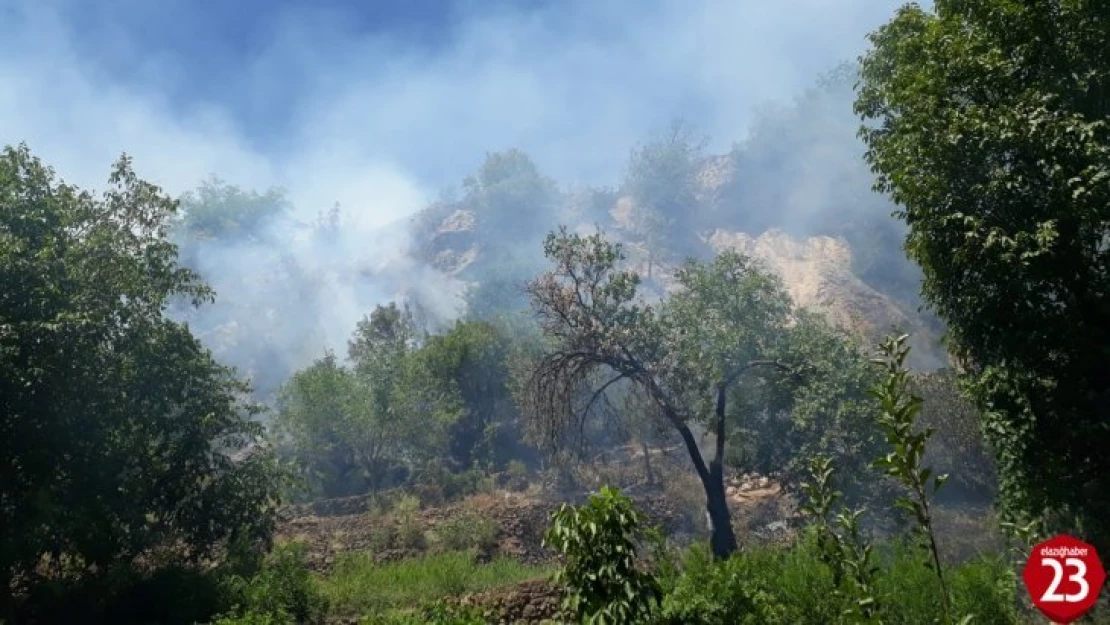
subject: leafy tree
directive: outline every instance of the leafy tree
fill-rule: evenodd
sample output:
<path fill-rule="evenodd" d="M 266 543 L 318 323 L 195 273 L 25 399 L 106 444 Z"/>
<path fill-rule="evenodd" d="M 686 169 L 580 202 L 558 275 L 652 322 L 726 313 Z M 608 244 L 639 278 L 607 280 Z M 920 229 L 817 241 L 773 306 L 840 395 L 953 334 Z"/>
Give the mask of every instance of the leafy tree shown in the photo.
<path fill-rule="evenodd" d="M 489 154 L 476 174 L 465 179 L 463 185 L 465 192 L 464 203 L 477 214 L 479 232 L 502 236 L 501 245 L 511 247 L 514 241 L 529 243 L 528 239 L 539 235 L 551 227 L 560 196 L 555 182 L 541 174 L 535 164 L 524 152 L 514 149 Z"/>
<path fill-rule="evenodd" d="M 171 297 L 186 296 L 199 305 L 212 295 L 195 274 L 177 265 L 176 248 L 165 236 L 177 203 L 134 173 L 126 155 L 114 165 L 107 190 L 100 197 L 55 180 L 55 173 L 23 147 L 5 148 L 0 158 L 0 459 L 0 615 L 10 607 L 14 580 L 23 590 L 46 565 L 53 572 L 106 573 L 131 566 L 136 559 L 163 547 L 186 559 L 201 559 L 231 535 L 246 530 L 248 535 L 264 539 L 272 528 L 276 489 L 270 454 L 258 444 L 261 426 L 249 418 L 258 408 L 241 401 L 248 388 L 215 362 L 185 326 L 162 315 Z"/>
<path fill-rule="evenodd" d="M 984 429 L 996 449 L 1003 501 L 1008 514 L 1045 517 L 1055 529 L 1067 529 L 1103 542 L 1110 530 L 1110 366 L 1110 142 L 1110 58 L 1106 53 L 1106 26 L 1110 11 L 1103 3 L 940 0 L 932 12 L 910 4 L 871 36 L 872 48 L 862 60 L 862 84 L 856 105 L 878 188 L 891 194 L 909 227 L 907 250 L 925 271 L 923 296 L 949 326 L 951 349 L 965 371 L 966 388 L 983 412 Z"/>
<path fill-rule="evenodd" d="M 679 229 L 690 229 L 696 226 L 699 205 L 697 195 L 699 186 L 698 175 L 706 140 L 696 137 L 691 126 L 681 121 L 674 121 L 667 130 L 632 151 L 621 189 L 632 198 L 639 215 L 637 229 L 646 229 L 656 235 L 652 242 L 680 243 L 680 247 L 687 242 L 675 239 L 676 227 L 669 230 L 670 237 L 663 238 L 665 226 L 673 224 Z"/>
<path fill-rule="evenodd" d="M 794 324 L 783 340 L 780 357 L 788 362 L 804 363 L 805 375 L 743 381 L 736 385 L 732 400 L 742 417 L 732 423 L 734 444 L 729 459 L 741 470 L 776 475 L 786 489 L 794 491 L 808 474 L 807 459 L 818 456 L 828 456 L 843 472 L 842 488 L 850 505 L 885 502 L 891 493 L 876 480 L 877 476 L 869 467 L 869 459 L 878 454 L 883 441 L 873 426 L 878 416 L 878 410 L 866 391 L 879 381 L 878 373 L 852 338 L 831 326 L 821 316 L 799 310 L 793 312 Z"/>
<path fill-rule="evenodd" d="M 525 452 L 516 420 L 517 414 L 509 388 L 509 373 L 506 361 L 511 340 L 505 329 L 486 321 L 459 321 L 452 329 L 442 335 L 430 337 L 419 352 L 432 378 L 430 383 L 457 393 L 462 409 L 461 417 L 452 424 L 448 438 L 452 457 L 463 467 L 489 463 L 494 466 L 502 466 L 515 457 Z"/>
<path fill-rule="evenodd" d="M 329 353 L 307 368 L 295 373 L 278 393 L 275 427 L 302 469 L 311 491 L 328 497 L 335 497 L 359 493 L 369 489 L 373 477 L 379 477 L 384 470 L 386 450 L 381 437 L 376 436 L 379 424 L 371 420 L 375 414 L 362 408 L 363 399 L 354 373 L 343 367 L 334 354 Z"/>
<path fill-rule="evenodd" d="M 460 403 L 455 388 L 444 388 L 429 368 L 429 362 L 419 357 L 416 333 L 409 311 L 394 304 L 378 307 L 360 322 L 349 344 L 350 367 L 344 367 L 332 353 L 299 372 L 280 390 L 276 426 L 291 455 L 300 463 L 314 492 L 331 497 L 356 494 L 385 487 L 425 460 L 439 456 L 446 447 L 447 428 L 458 418 Z"/>
<path fill-rule="evenodd" d="M 553 439 L 568 428 L 579 427 L 600 396 L 612 385 L 624 380 L 632 382 L 656 404 L 663 421 L 681 436 L 705 490 L 714 554 L 724 557 L 737 549 L 723 485 L 728 390 L 745 374 L 790 367 L 775 359 L 792 316 L 790 302 L 778 281 L 739 253 L 724 253 L 707 266 L 690 261 L 676 276 L 684 292 L 656 307 L 638 301 L 639 274 L 616 267 L 623 258 L 620 246 L 608 242 L 599 234 L 583 237 L 561 230 L 546 239 L 545 254 L 556 266 L 529 285 L 533 305 L 551 345 L 533 369 L 524 403 L 543 431 Z M 713 455 L 707 463 L 690 428 L 695 422 L 709 426 L 716 439 Z M 608 378 L 584 398 L 582 388 L 602 375 Z"/>
<path fill-rule="evenodd" d="M 648 207 L 637 207 L 634 211 L 632 217 L 633 230 L 643 239 L 643 243 L 648 259 L 647 276 L 648 280 L 652 280 L 654 267 L 661 256 L 665 255 L 665 240 L 673 225 L 674 219 L 667 218 L 661 211 Z"/>
<path fill-rule="evenodd" d="M 218 178 L 213 177 L 203 182 L 195 191 L 185 193 L 180 199 L 181 215 L 174 224 L 177 233 L 193 240 L 216 239 L 230 239 L 260 236 L 261 230 L 290 209 L 282 189 L 273 189 L 261 194 L 254 191 L 245 191 Z"/>

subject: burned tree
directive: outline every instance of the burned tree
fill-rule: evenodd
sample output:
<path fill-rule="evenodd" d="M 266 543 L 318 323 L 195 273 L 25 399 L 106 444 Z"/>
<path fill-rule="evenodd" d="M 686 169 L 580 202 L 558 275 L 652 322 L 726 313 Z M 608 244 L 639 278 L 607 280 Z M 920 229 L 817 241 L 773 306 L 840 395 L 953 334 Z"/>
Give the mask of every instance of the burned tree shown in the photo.
<path fill-rule="evenodd" d="M 741 375 L 789 372 L 791 367 L 776 359 L 792 316 L 790 302 L 778 280 L 741 254 L 726 252 L 707 265 L 691 261 L 675 275 L 682 291 L 653 307 L 638 297 L 639 274 L 618 267 L 624 257 L 620 247 L 597 234 L 584 238 L 562 229 L 546 238 L 545 253 L 555 266 L 530 284 L 528 290 L 548 343 L 543 355 L 535 362 L 522 399 L 535 427 L 557 442 L 568 429 L 580 428 L 607 391 L 620 382 L 630 383 L 656 407 L 658 418 L 679 434 L 704 487 L 714 555 L 727 558 L 737 547 L 725 496 L 723 470 L 726 443 L 729 393 Z M 712 458 L 707 463 L 690 428 L 694 423 L 712 429 L 716 439 Z"/>

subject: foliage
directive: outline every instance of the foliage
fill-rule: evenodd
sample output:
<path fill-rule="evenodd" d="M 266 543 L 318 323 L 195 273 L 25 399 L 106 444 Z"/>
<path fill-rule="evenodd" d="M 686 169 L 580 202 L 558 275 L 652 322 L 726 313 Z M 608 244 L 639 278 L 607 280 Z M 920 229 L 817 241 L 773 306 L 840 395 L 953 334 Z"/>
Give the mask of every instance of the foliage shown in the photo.
<path fill-rule="evenodd" d="M 915 374 L 910 381 L 910 390 L 923 398 L 917 420 L 920 425 L 934 432 L 925 451 L 924 462 L 937 471 L 951 476 L 945 489 L 937 494 L 938 500 L 958 498 L 963 501 L 993 502 L 997 491 L 997 475 L 992 450 L 985 439 L 979 413 L 971 402 L 960 393 L 956 374 L 951 369 Z"/>
<path fill-rule="evenodd" d="M 891 194 L 908 226 L 907 251 L 924 269 L 923 297 L 948 325 L 951 349 L 966 372 L 966 387 L 983 413 L 984 429 L 997 454 L 1001 499 L 1012 521 L 1024 516 L 1047 516 L 1053 530 L 1070 530 L 1106 546 L 1110 524 L 1110 422 L 1105 417 L 1110 405 L 1110 256 L 1106 225 L 1110 220 L 1110 105 L 1105 93 L 1110 67 L 1105 51 L 1107 7 L 1098 2 L 937 1 L 934 12 L 909 4 L 870 37 L 873 48 L 862 58 L 861 85 L 856 107 L 878 188 Z"/>
<path fill-rule="evenodd" d="M 886 380 L 870 391 L 882 408 L 878 424 L 883 431 L 891 451 L 873 463 L 909 490 L 910 496 L 900 497 L 895 501 L 895 505 L 911 514 L 915 523 L 915 531 L 931 558 L 930 564 L 939 585 L 943 619 L 947 624 L 952 622 L 951 602 L 937 545 L 931 510 L 932 499 L 948 479 L 948 474 L 934 474 L 932 468 L 923 464 L 926 445 L 934 432 L 930 429 L 916 431 L 916 418 L 921 408 L 922 399 L 911 393 L 908 388 L 910 375 L 903 365 L 910 349 L 905 343 L 906 335 L 887 337 L 880 345 L 881 358 L 873 361 L 885 370 Z"/>
<path fill-rule="evenodd" d="M 439 546 L 445 551 L 461 551 L 481 553 L 489 553 L 497 544 L 499 529 L 496 523 L 473 512 L 468 512 L 443 521 L 435 527 L 435 533 Z"/>
<path fill-rule="evenodd" d="M 701 163 L 701 155 L 708 140 L 695 136 L 693 128 L 681 120 L 672 122 L 667 130 L 632 151 L 621 188 L 633 201 L 635 226 L 650 242 L 649 252 L 654 253 L 669 243 L 673 246 L 675 235 L 695 225 L 691 218 L 697 214 L 698 173 Z M 669 225 L 680 226 L 668 229 Z"/>
<path fill-rule="evenodd" d="M 176 265 L 176 249 L 165 236 L 177 203 L 135 174 L 126 155 L 115 164 L 107 190 L 100 198 L 55 180 L 53 173 L 23 146 L 0 153 L 0 454 L 5 463 L 0 482 L 0 613 L 8 608 L 12 579 L 34 583 L 36 573 L 64 576 L 130 567 L 134 559 L 155 549 L 179 546 L 172 554 L 197 561 L 241 527 L 253 538 L 263 538 L 271 531 L 277 490 L 270 453 L 258 443 L 262 428 L 249 418 L 258 408 L 241 401 L 247 387 L 216 363 L 185 326 L 162 316 L 169 299 L 182 295 L 200 304 L 212 295 L 193 273 Z"/>
<path fill-rule="evenodd" d="M 829 456 L 843 476 L 840 486 L 848 503 L 882 509 L 891 496 L 868 464 L 880 451 L 883 440 L 874 425 L 879 411 L 866 391 L 879 381 L 879 375 L 851 336 L 830 326 L 823 318 L 805 311 L 794 311 L 795 324 L 785 336 L 781 356 L 784 361 L 804 364 L 801 375 L 757 380 L 759 384 L 738 385 L 733 402 L 741 406 L 742 418 L 735 420 L 734 444 L 729 461 L 741 471 L 777 475 L 784 488 L 796 492 L 801 481 L 808 476 L 807 459 L 817 456 Z"/>
<path fill-rule="evenodd" d="M 548 445 L 559 447 L 567 430 L 579 432 L 608 388 L 621 381 L 631 383 L 658 408 L 652 412 L 681 436 L 705 490 L 707 510 L 713 522 L 714 549 L 724 557 L 737 548 L 724 495 L 723 466 L 729 418 L 727 395 L 737 381 L 790 368 L 776 358 L 784 347 L 792 319 L 790 300 L 775 277 L 741 254 L 725 252 L 706 265 L 691 261 L 675 275 L 684 293 L 653 307 L 639 300 L 640 275 L 618 267 L 623 258 L 622 249 L 599 234 L 583 237 L 561 230 L 548 236 L 544 251 L 555 266 L 528 287 L 547 342 L 542 347 L 543 355 L 535 359 L 519 400 Z M 714 453 L 707 464 L 689 427 L 695 422 L 708 426 L 716 437 Z"/>
<path fill-rule="evenodd" d="M 231 576 L 226 583 L 236 603 L 235 609 L 224 617 L 234 623 L 236 618 L 247 623 L 314 623 L 322 619 L 327 610 L 327 602 L 316 586 L 307 567 L 305 545 L 296 543 L 278 546 L 268 555 L 260 571 L 250 578 Z"/>
<path fill-rule="evenodd" d="M 79 576 L 55 577 L 38 582 L 20 597 L 19 608 L 9 623 L 86 623 L 90 625 L 145 625 L 150 622 L 165 625 L 193 625 L 198 622 L 204 622 L 227 607 L 227 595 L 218 576 L 197 566 L 183 565 L 166 565 L 151 571 L 117 569 L 107 573 L 84 572 Z"/>
<path fill-rule="evenodd" d="M 788 547 L 752 546 L 726 560 L 715 560 L 705 546 L 693 547 L 681 561 L 681 575 L 666 590 L 659 622 L 687 625 L 821 625 L 859 621 L 845 614 L 855 600 L 850 593 L 839 592 L 813 533 L 809 532 L 798 542 Z M 936 584 L 929 581 L 930 572 L 920 564 L 919 550 L 893 545 L 876 548 L 875 562 L 885 573 L 875 579 L 874 591 L 878 599 L 876 620 L 889 624 L 914 624 L 934 622 L 939 598 Z M 1005 562 L 993 556 L 983 556 L 953 567 L 950 577 L 955 610 L 976 615 L 975 622 L 1017 625 L 1028 622 L 1015 607 L 1017 580 Z"/>
<path fill-rule="evenodd" d="M 544 545 L 553 548 L 566 559 L 563 568 L 556 576 L 556 581 L 566 585 L 568 591 L 563 606 L 582 623 L 597 624 L 619 624 L 637 622 L 650 616 L 661 598 L 659 584 L 653 575 L 638 566 L 637 554 L 645 533 L 644 520 L 628 498 L 605 486 L 583 506 L 562 505 L 555 513 L 544 539 Z"/>
<path fill-rule="evenodd" d="M 464 180 L 463 185 L 465 192 L 464 204 L 475 212 L 478 217 L 478 228 L 482 233 L 496 229 L 501 238 L 511 233 L 511 240 L 521 240 L 531 243 L 533 238 L 551 227 L 553 220 L 553 212 L 560 198 L 557 186 L 552 180 L 540 174 L 534 162 L 523 152 L 515 148 L 506 151 L 488 154 L 476 174 Z"/>
<path fill-rule="evenodd" d="M 275 429 L 289 454 L 303 467 L 312 492 L 329 497 L 357 494 L 397 484 L 399 476 L 414 470 L 419 463 L 438 455 L 446 445 L 448 427 L 458 417 L 459 401 L 455 389 L 439 386 L 427 360 L 420 358 L 413 326 L 408 313 L 393 304 L 379 307 L 360 322 L 348 348 L 352 367 L 345 367 L 330 352 L 309 367 L 296 373 L 279 393 Z"/>
<path fill-rule="evenodd" d="M 832 623 L 837 621 L 839 603 L 830 599 L 831 580 L 827 569 L 814 557 L 812 544 L 785 550 L 776 550 L 764 547 L 753 547 L 722 561 L 715 561 L 705 545 L 697 545 L 690 549 L 681 562 L 681 573 L 673 587 L 668 588 L 662 607 L 661 623 L 679 625 L 734 625 L 786 623 Z"/>
<path fill-rule="evenodd" d="M 861 537 L 859 521 L 865 510 L 841 508 L 833 519 L 833 507 L 843 495 L 834 488 L 832 481 L 834 471 L 831 456 L 815 456 L 809 462 L 810 481 L 801 485 L 806 498 L 799 510 L 811 519 L 810 534 L 813 538 L 816 553 L 832 573 L 833 592 L 845 604 L 839 615 L 853 622 L 877 623 L 882 604 L 878 603 L 875 589 L 876 577 L 879 571 L 872 561 L 873 546 Z M 834 523 L 840 530 L 834 529 Z"/>
<path fill-rule="evenodd" d="M 262 194 L 252 191 L 245 191 L 214 177 L 203 182 L 195 191 L 188 192 L 180 198 L 181 217 L 173 222 L 175 234 L 188 240 L 227 239 L 259 236 L 261 230 L 290 209 L 281 189 L 272 189 Z"/>
<path fill-rule="evenodd" d="M 265 612 L 247 612 L 240 615 L 228 615 L 222 616 L 213 621 L 211 625 L 297 625 L 287 614 L 273 614 Z"/>
<path fill-rule="evenodd" d="M 382 613 L 393 609 L 428 605 L 442 599 L 482 591 L 501 586 L 543 577 L 546 570 L 508 559 L 496 558 L 486 563 L 479 563 L 468 553 L 444 553 L 380 564 L 376 563 L 369 553 L 349 553 L 338 559 L 332 573 L 320 582 L 320 587 L 335 612 L 343 614 L 358 613 Z"/>
<path fill-rule="evenodd" d="M 464 467 L 479 467 L 491 470 L 504 466 L 515 455 L 527 454 L 527 450 L 520 444 L 521 434 L 518 430 L 517 412 L 509 390 L 508 352 L 512 338 L 505 327 L 494 322 L 472 320 L 458 322 L 447 332 L 429 338 L 418 353 L 434 384 L 456 393 L 462 406 L 461 415 L 451 426 L 448 437 L 451 455 L 458 465 Z"/>

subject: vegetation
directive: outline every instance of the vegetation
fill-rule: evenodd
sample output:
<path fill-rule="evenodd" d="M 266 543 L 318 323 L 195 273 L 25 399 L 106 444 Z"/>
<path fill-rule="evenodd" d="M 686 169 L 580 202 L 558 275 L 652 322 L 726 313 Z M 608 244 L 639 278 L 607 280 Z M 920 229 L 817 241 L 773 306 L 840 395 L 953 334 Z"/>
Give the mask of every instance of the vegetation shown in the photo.
<path fill-rule="evenodd" d="M 0 455 L 5 459 L 0 484 L 0 616 L 14 610 L 12 593 L 24 594 L 46 579 L 120 576 L 142 558 L 196 563 L 235 534 L 264 539 L 272 527 L 277 484 L 269 451 L 259 443 L 263 428 L 249 417 L 257 409 L 243 399 L 246 387 L 215 361 L 184 325 L 163 317 L 168 299 L 184 295 L 199 303 L 212 295 L 192 272 L 177 265 L 175 248 L 165 237 L 177 204 L 154 186 L 137 178 L 125 156 L 115 164 L 104 196 L 97 197 L 55 180 L 54 173 L 23 147 L 5 149 L 0 156 Z"/>
<path fill-rule="evenodd" d="M 463 312 L 445 316 L 435 286 L 389 301 L 357 302 L 345 353 L 325 351 L 321 323 L 330 271 L 295 257 L 292 247 L 330 260 L 352 243 L 338 206 L 301 225 L 281 190 L 247 191 L 213 178 L 176 201 L 135 174 L 125 155 L 100 196 L 58 181 L 25 145 L 0 152 L 0 623 L 291 625 L 336 620 L 457 625 L 525 619 L 592 623 L 1033 623 L 1014 566 L 1043 532 L 1070 531 L 1110 551 L 1110 116 L 1104 34 L 1110 14 L 1094 3 L 939 0 L 932 12 L 910 4 L 873 35 L 859 66 L 843 65 L 791 106 L 762 116 L 728 156 L 705 159 L 705 142 L 678 122 L 631 152 L 625 175 L 614 189 L 563 189 L 519 149 L 489 154 L 457 197 L 443 196 L 412 223 L 416 260 L 470 282 Z M 948 325 L 951 368 L 911 372 L 907 336 L 899 328 L 867 357 L 872 339 L 798 306 L 784 280 L 755 258 L 708 246 L 703 235 L 719 228 L 836 235 L 853 245 L 852 288 L 877 288 L 871 303 L 893 307 L 912 327 L 932 328 L 940 322 L 910 310 L 921 300 Z M 866 159 L 839 152 L 860 126 Z M 797 181 L 788 192 L 765 182 L 768 171 Z"/>
<path fill-rule="evenodd" d="M 507 559 L 498 559 L 485 564 L 476 564 L 472 555 L 462 552 L 452 552 L 386 564 L 376 564 L 371 556 L 353 553 L 339 561 L 333 574 L 321 583 L 321 590 L 339 614 L 353 614 L 380 613 L 433 603 L 438 600 L 526 580 L 544 577 L 548 573 L 543 569 L 529 566 Z"/>
<path fill-rule="evenodd" d="M 1105 52 L 1106 8 L 1097 4 L 1066 2 L 938 2 L 934 13 L 910 4 L 870 37 L 874 48 L 862 59 L 862 84 L 856 108 L 866 123 L 862 132 L 880 189 L 891 194 L 909 228 L 905 249 L 924 271 L 923 296 L 948 325 L 951 349 L 965 372 L 965 387 L 984 414 L 984 429 L 997 452 L 1002 502 L 1013 519 L 1043 519 L 1051 530 L 1070 530 L 1110 547 L 1110 502 L 1106 448 L 1110 447 L 1110 369 L 1104 366 L 1110 349 L 1110 251 L 1107 247 L 1107 224 L 1110 219 L 1110 105 L 1105 94 L 1110 68 Z"/>
<path fill-rule="evenodd" d="M 566 585 L 568 593 L 563 606 L 578 622 L 598 625 L 647 621 L 661 598 L 660 588 L 654 577 L 638 568 L 637 553 L 645 534 L 644 519 L 635 509 L 631 501 L 614 490 L 606 487 L 590 499 L 587 505 L 579 507 L 564 505 L 554 514 L 544 542 L 566 558 L 566 563 L 555 579 Z"/>

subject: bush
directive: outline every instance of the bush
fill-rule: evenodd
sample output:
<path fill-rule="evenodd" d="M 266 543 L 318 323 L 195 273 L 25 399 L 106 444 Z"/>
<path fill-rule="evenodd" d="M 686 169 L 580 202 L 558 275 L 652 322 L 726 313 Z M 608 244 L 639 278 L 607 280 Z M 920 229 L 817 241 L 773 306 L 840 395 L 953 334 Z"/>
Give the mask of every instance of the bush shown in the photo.
<path fill-rule="evenodd" d="M 33 585 L 30 592 L 20 599 L 12 623 L 83 623 L 91 625 L 106 623 L 117 625 L 157 623 L 165 625 L 191 625 L 196 622 L 204 622 L 227 607 L 226 596 L 215 573 L 184 566 L 168 565 L 151 572 L 141 573 L 130 568 L 93 574 L 44 580 Z"/>
<path fill-rule="evenodd" d="M 794 548 L 756 547 L 740 553 L 725 561 L 716 561 L 706 545 L 700 544 L 690 549 L 682 563 L 682 573 L 663 601 L 661 622 L 667 624 L 710 625 L 834 623 L 839 621 L 841 608 L 832 598 L 832 574 L 818 556 L 814 541 L 811 537 Z"/>
<path fill-rule="evenodd" d="M 555 513 L 543 543 L 565 556 L 564 568 L 556 575 L 556 581 L 565 584 L 568 590 L 563 607 L 584 623 L 630 623 L 649 618 L 658 604 L 661 594 L 659 583 L 652 573 L 642 570 L 637 560 L 639 545 L 648 535 L 643 519 L 630 500 L 615 489 L 604 487 L 583 506 L 562 505 Z"/>
<path fill-rule="evenodd" d="M 257 612 L 251 611 L 238 616 L 223 616 L 212 622 L 212 625 L 296 625 L 296 622 L 286 613 L 274 614 L 263 612 Z"/>
<path fill-rule="evenodd" d="M 430 462 L 419 473 L 412 487 L 413 492 L 420 496 L 421 501 L 431 504 L 439 504 L 456 500 L 476 494 L 490 492 L 494 489 L 494 480 L 484 472 L 478 469 L 471 469 L 459 472 L 452 472 L 437 462 Z"/>
<path fill-rule="evenodd" d="M 474 513 L 467 513 L 446 521 L 438 526 L 435 533 L 438 545 L 443 551 L 476 551 L 480 553 L 486 553 L 496 548 L 499 531 L 497 524 Z"/>
<path fill-rule="evenodd" d="M 505 486 L 511 490 L 518 491 L 527 490 L 529 483 L 528 477 L 529 473 L 527 466 L 521 460 L 513 460 L 508 463 L 505 473 Z"/>
<path fill-rule="evenodd" d="M 304 544 L 292 543 L 276 547 L 266 558 L 261 570 L 249 579 L 239 576 L 229 578 L 227 586 L 235 600 L 236 610 L 223 618 L 261 619 L 269 616 L 274 623 L 284 623 L 284 618 L 300 624 L 320 621 L 327 609 L 327 602 L 316 586 L 306 563 Z M 268 621 L 259 620 L 262 624 Z"/>
<path fill-rule="evenodd" d="M 424 550 L 428 545 L 419 514 L 421 504 L 419 499 L 411 495 L 405 495 L 397 503 L 392 513 L 396 531 L 395 543 L 398 548 L 413 550 Z"/>
<path fill-rule="evenodd" d="M 681 565 L 681 575 L 667 587 L 659 621 L 664 624 L 713 625 L 754 624 L 779 625 L 820 625 L 843 622 L 842 615 L 852 599 L 852 593 L 837 591 L 830 568 L 822 561 L 813 531 L 789 548 L 767 546 L 750 548 L 724 561 L 714 561 L 707 547 L 701 544 L 688 551 Z M 939 589 L 919 550 L 900 543 L 893 543 L 876 550 L 884 574 L 877 577 L 879 620 L 886 624 L 912 624 L 933 622 L 940 604 Z M 954 610 L 963 614 L 974 614 L 975 622 L 1003 625 L 1023 622 L 1016 606 L 1017 579 L 1001 558 L 986 555 L 949 569 Z"/>

